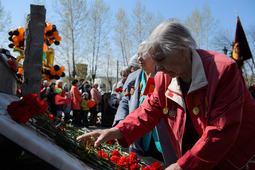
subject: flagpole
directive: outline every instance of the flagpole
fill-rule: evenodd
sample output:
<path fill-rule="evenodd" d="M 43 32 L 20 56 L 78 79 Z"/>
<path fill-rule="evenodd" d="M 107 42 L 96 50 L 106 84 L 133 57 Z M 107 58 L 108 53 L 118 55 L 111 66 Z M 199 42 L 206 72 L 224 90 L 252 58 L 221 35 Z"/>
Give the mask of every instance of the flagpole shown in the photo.
<path fill-rule="evenodd" d="M 236 16 L 239 17 L 236 10 L 235 9 Z"/>
<path fill-rule="evenodd" d="M 246 79 L 247 83 L 248 82 L 248 78 L 246 70 L 244 66 L 244 62 L 243 65 L 244 73 L 241 71 L 244 75 Z"/>
<path fill-rule="evenodd" d="M 255 64 L 254 61 L 253 56 L 251 58 L 254 65 L 255 68 Z"/>

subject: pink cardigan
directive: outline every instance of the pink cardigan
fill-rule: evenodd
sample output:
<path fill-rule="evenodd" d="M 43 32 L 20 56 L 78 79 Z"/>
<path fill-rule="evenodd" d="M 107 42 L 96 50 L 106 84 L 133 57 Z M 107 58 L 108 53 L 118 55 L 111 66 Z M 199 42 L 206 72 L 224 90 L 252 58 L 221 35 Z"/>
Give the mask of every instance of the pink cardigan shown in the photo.
<path fill-rule="evenodd" d="M 91 92 L 90 90 L 92 100 L 94 100 L 96 105 L 100 103 L 101 99 L 101 96 L 97 89 L 93 88 L 92 87 Z"/>

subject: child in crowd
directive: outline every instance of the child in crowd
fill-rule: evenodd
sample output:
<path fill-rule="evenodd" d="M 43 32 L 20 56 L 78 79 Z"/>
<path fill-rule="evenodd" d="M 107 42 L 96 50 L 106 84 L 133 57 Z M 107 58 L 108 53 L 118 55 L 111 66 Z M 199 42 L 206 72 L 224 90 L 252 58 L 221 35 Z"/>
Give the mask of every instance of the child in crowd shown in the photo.
<path fill-rule="evenodd" d="M 57 116 L 61 121 L 62 117 L 63 109 L 63 105 L 65 102 L 65 101 L 64 97 L 61 96 L 62 90 L 61 88 L 56 88 L 55 90 L 56 92 L 55 99 L 55 103 L 57 114 Z"/>
<path fill-rule="evenodd" d="M 89 94 L 87 92 L 83 92 L 85 93 L 82 93 L 81 109 L 81 113 L 80 117 L 81 123 L 83 126 L 88 127 L 88 120 L 87 116 L 88 118 L 89 106 L 88 108 L 87 104 L 89 100 Z"/>
<path fill-rule="evenodd" d="M 64 118 L 65 122 L 68 122 L 70 119 L 71 105 L 71 97 L 70 92 L 66 92 L 65 97 L 66 98 L 64 98 L 66 102 L 63 104 L 63 108 L 65 116 Z"/>

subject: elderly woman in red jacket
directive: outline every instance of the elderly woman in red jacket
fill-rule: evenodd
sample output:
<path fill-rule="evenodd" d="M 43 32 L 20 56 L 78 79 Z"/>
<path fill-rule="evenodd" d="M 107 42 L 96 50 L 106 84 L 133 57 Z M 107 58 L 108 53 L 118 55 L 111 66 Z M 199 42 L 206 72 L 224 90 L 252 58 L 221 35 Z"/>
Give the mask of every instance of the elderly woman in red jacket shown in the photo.
<path fill-rule="evenodd" d="M 81 136 L 76 139 L 93 143 L 91 136 L 95 138 L 95 147 L 106 140 L 116 138 L 122 146 L 126 147 L 143 135 L 148 132 L 163 119 L 165 123 L 167 130 L 178 159 L 176 163 L 171 164 L 167 169 L 185 169 L 189 170 L 214 169 L 255 169 L 255 140 L 254 136 L 255 132 L 255 101 L 252 97 L 247 88 L 235 61 L 223 54 L 213 51 L 196 49 L 196 43 L 187 29 L 177 21 L 173 20 L 167 20 L 159 25 L 151 34 L 148 38 L 144 52 L 157 62 L 157 66 L 159 71 L 155 77 L 155 89 L 152 95 L 148 96 L 140 107 L 136 110 L 132 112 L 122 121 L 116 126 L 110 129 L 95 131 Z"/>
<path fill-rule="evenodd" d="M 72 81 L 72 86 L 70 91 L 72 99 L 71 108 L 72 106 L 73 114 L 73 118 L 72 123 L 77 126 L 80 126 L 80 116 L 79 116 L 81 108 L 81 103 L 82 99 L 81 94 L 78 88 L 78 80 L 76 79 Z"/>

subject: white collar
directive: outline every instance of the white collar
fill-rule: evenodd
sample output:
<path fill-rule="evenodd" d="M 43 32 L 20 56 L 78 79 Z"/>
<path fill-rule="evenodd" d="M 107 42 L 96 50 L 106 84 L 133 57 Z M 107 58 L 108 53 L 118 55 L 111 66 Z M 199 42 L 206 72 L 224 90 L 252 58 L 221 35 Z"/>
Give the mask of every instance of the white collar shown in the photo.
<path fill-rule="evenodd" d="M 189 93 L 207 85 L 208 83 L 205 73 L 202 61 L 198 53 L 194 50 L 192 50 L 192 79 L 190 87 L 188 91 L 188 93 Z M 186 110 L 185 102 L 183 96 L 180 86 L 180 84 L 179 79 L 173 77 L 170 83 L 166 92 L 165 91 L 165 96 L 174 101 L 184 108 L 185 112 Z"/>

